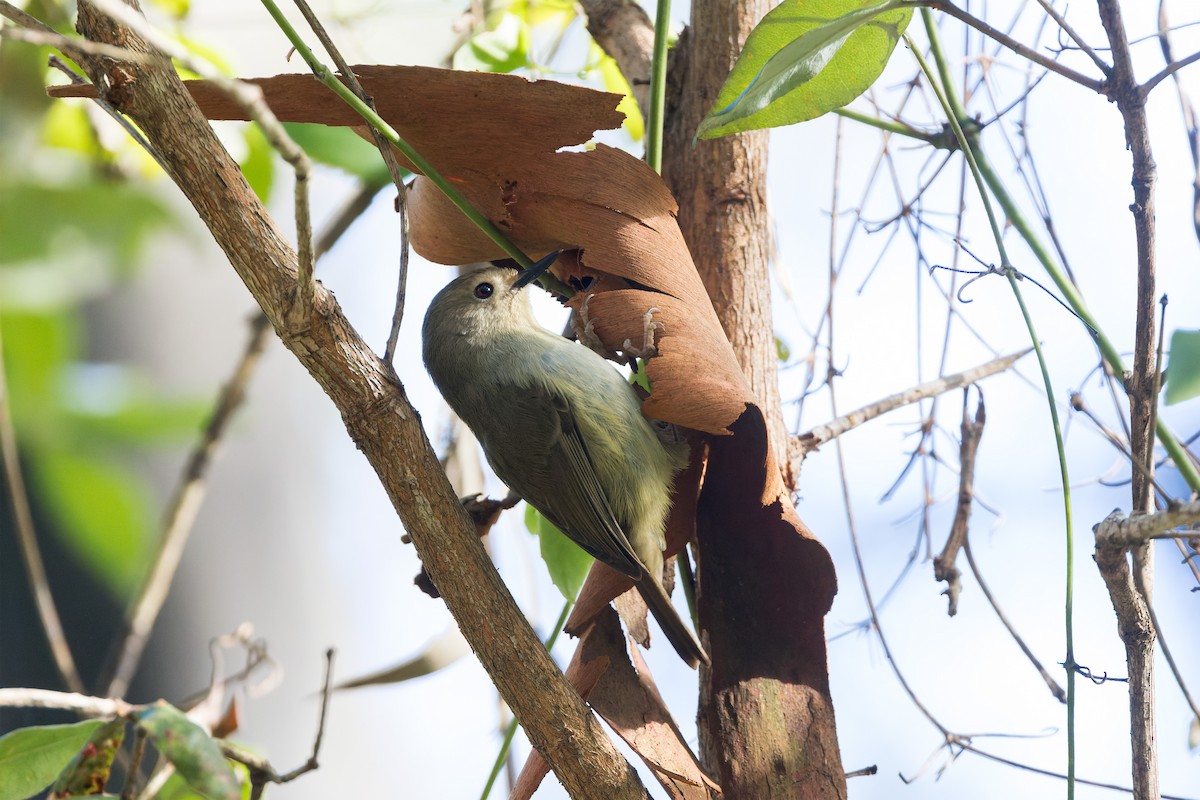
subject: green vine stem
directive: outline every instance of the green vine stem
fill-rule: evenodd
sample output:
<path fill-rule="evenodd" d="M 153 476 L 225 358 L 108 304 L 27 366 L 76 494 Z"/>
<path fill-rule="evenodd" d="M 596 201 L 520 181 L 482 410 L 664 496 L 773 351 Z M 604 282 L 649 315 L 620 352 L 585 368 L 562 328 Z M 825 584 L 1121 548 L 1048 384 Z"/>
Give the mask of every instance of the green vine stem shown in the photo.
<path fill-rule="evenodd" d="M 658 0 L 656 9 L 649 104 L 649 115 L 646 133 L 646 161 L 657 173 L 662 174 L 662 150 L 665 104 L 665 91 L 670 13 L 670 0 Z"/>
<path fill-rule="evenodd" d="M 408 159 L 420 173 L 433 182 L 460 211 L 490 239 L 523 268 L 529 268 L 533 262 L 524 252 L 505 237 L 493 223 L 470 204 L 454 186 L 450 183 L 384 120 L 343 84 L 330 69 L 319 61 L 288 19 L 284 16 L 274 0 L 261 0 L 263 5 L 317 78 L 376 129 Z"/>
<path fill-rule="evenodd" d="M 1067 694 L 1067 799 L 1073 800 L 1075 792 L 1075 744 L 1076 676 L 1073 643 L 1073 519 L 1070 484 L 1063 436 L 1049 371 L 1034 324 L 1018 284 L 1017 273 L 1010 262 L 999 225 L 988 194 L 988 189 L 974 154 L 972 144 L 964 133 L 962 122 L 969 119 L 955 92 L 949 69 L 932 15 L 927 9 L 921 9 L 921 15 L 930 43 L 930 53 L 937 66 L 940 83 L 910 39 L 908 44 L 941 104 L 969 167 L 988 217 L 1001 261 L 1001 270 L 1007 279 L 1017 302 L 1035 350 L 1047 399 L 1058 457 L 1063 496 L 1066 562 L 1064 613 L 1065 635 L 1065 659 Z"/>

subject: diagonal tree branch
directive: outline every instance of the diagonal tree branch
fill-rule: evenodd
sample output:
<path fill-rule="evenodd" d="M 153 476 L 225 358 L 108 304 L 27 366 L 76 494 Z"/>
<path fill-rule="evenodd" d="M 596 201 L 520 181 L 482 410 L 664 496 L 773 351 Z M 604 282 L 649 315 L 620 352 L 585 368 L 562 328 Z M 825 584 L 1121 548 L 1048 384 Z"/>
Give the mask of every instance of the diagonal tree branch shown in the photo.
<path fill-rule="evenodd" d="M 378 474 L 409 535 L 457 621 L 500 692 L 523 723 L 530 738 L 574 797 L 642 798 L 646 795 L 637 776 L 563 677 L 520 612 L 477 539 L 392 368 L 378 358 L 347 321 L 330 292 L 314 285 L 311 304 L 298 304 L 297 258 L 191 100 L 166 58 L 149 67 L 89 59 L 85 65 L 94 83 L 103 88 L 107 100 L 132 118 L 168 162 L 172 176 L 213 235 L 283 341 L 337 405 L 349 433 Z M 102 13 L 90 2 L 79 3 L 78 27 L 90 39 L 142 51 L 151 50 L 140 37 Z"/>
<path fill-rule="evenodd" d="M 804 458 L 822 445 L 847 432 L 879 416 L 902 407 L 973 383 L 1008 369 L 1017 361 L 1029 353 L 1032 347 L 1019 352 L 1001 357 L 965 371 L 926 382 L 886 397 L 814 428 L 791 439 L 791 454 L 794 471 L 798 474 Z"/>

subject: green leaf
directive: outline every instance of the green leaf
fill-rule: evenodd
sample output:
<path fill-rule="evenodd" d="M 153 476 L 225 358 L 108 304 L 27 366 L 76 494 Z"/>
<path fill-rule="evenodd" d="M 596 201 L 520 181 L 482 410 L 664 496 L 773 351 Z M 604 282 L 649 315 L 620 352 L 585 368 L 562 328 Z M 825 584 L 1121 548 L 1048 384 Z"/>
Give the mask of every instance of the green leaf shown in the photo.
<path fill-rule="evenodd" d="M 775 336 L 775 342 L 777 354 L 777 359 L 781 362 L 787 362 L 790 358 L 791 353 L 790 348 L 785 340 L 777 334 Z"/>
<path fill-rule="evenodd" d="M 696 136 L 706 139 L 744 131 L 786 125 L 812 119 L 843 106 L 861 94 L 878 78 L 911 18 L 913 9 L 903 7 L 904 0 L 784 0 L 756 26 L 706 118 L 701 122 Z"/>
<path fill-rule="evenodd" d="M 299 144 L 314 161 L 337 168 L 360 179 L 369 185 L 382 187 L 391 182 L 390 175 L 377 148 L 346 127 L 303 123 L 283 123 L 291 138 Z"/>
<path fill-rule="evenodd" d="M 605 53 L 593 42 L 591 46 L 598 57 L 598 68 L 605 90 L 622 95 L 622 99 L 616 109 L 625 114 L 624 128 L 634 141 L 641 141 L 645 133 L 645 122 L 628 82 L 613 58 Z"/>
<path fill-rule="evenodd" d="M 461 70 L 506 73 L 527 66 L 529 62 L 529 24 L 516 14 L 505 13 L 493 27 L 472 37 L 453 54 L 452 69 Z"/>
<path fill-rule="evenodd" d="M 554 584 L 568 601 L 574 601 L 590 568 L 593 559 L 534 508 L 527 504 L 525 518 L 526 527 L 540 539 L 540 552 Z"/>
<path fill-rule="evenodd" d="M 0 738 L 0 800 L 24 800 L 49 786 L 86 742 L 91 734 L 104 723 L 99 720 L 89 720 L 73 724 L 38 726 L 18 729 Z"/>
<path fill-rule="evenodd" d="M 109 778 L 114 759 L 124 740 L 126 724 L 123 719 L 115 719 L 106 723 L 94 732 L 55 782 L 48 800 L 58 800 L 77 795 L 96 795 L 103 792 Z"/>
<path fill-rule="evenodd" d="M 255 125 L 246 125 L 243 130 L 243 138 L 246 145 L 246 152 L 240 164 L 244 175 L 260 201 L 265 203 L 269 197 L 274 177 L 274 150 L 259 127 Z"/>
<path fill-rule="evenodd" d="M 1170 405 L 1190 399 L 1200 394 L 1200 331 L 1176 330 L 1172 335 L 1170 346 L 1170 353 L 1167 376 L 1165 403 Z"/>
<path fill-rule="evenodd" d="M 151 502 L 145 486 L 132 473 L 99 454 L 65 449 L 45 448 L 30 454 L 32 484 L 71 546 L 86 565 L 120 597 L 126 594 L 141 571 L 151 531 L 150 514 Z"/>
<path fill-rule="evenodd" d="M 177 772 L 191 788 L 209 800 L 240 800 L 242 792 L 234 773 L 214 740 L 201 728 L 189 720 L 184 713 L 161 700 L 136 715 L 138 726 L 147 733 L 157 750 L 173 764 Z"/>

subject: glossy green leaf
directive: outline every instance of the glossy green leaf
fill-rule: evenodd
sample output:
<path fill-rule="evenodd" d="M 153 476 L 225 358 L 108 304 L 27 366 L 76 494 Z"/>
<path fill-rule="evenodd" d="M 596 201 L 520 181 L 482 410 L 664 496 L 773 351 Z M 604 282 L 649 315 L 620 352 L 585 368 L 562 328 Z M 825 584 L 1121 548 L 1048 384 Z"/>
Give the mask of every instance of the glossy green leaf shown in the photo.
<path fill-rule="evenodd" d="M 529 65 L 529 23 L 515 14 L 505 13 L 493 27 L 473 36 L 453 54 L 452 63 L 453 69 L 503 73 L 511 72 Z"/>
<path fill-rule="evenodd" d="M 305 123 L 285 123 L 284 126 L 291 138 L 304 149 L 311 159 L 319 163 L 335 167 L 372 185 L 382 187 L 391 182 L 390 176 L 377 147 L 360 137 L 349 128 Z"/>
<path fill-rule="evenodd" d="M 0 738 L 0 800 L 24 800 L 49 786 L 69 763 L 95 730 L 103 724 L 101 720 L 89 720 L 73 724 L 37 726 L 18 729 Z"/>
<path fill-rule="evenodd" d="M 574 601 L 587 575 L 593 559 L 534 508 L 526 504 L 525 523 L 530 532 L 538 536 L 540 541 L 540 552 L 554 584 L 568 601 Z"/>
<path fill-rule="evenodd" d="M 109 778 L 113 761 L 124 740 L 126 725 L 123 719 L 113 719 L 95 730 L 54 784 L 48 800 L 58 800 L 77 795 L 96 795 L 103 792 Z"/>
<path fill-rule="evenodd" d="M 183 712 L 161 700 L 137 714 L 137 725 L 147 733 L 156 749 L 173 764 L 177 772 L 192 789 L 209 800 L 240 800 L 242 792 L 234 773 L 214 740 L 201 728 L 189 720 Z"/>
<path fill-rule="evenodd" d="M 913 9 L 904 7 L 905 0 L 784 0 L 756 26 L 706 118 L 701 122 L 696 136 L 705 139 L 746 131 L 791 124 L 811 119 L 843 106 L 864 92 L 880 75 L 911 18 Z"/>
<path fill-rule="evenodd" d="M 1170 405 L 1187 400 L 1200 395 L 1200 331 L 1175 330 L 1171 338 L 1166 387 L 1165 404 Z"/>
<path fill-rule="evenodd" d="M 140 573 L 151 534 L 150 499 L 145 486 L 136 476 L 101 453 L 92 453 L 76 450 L 46 448 L 29 454 L 32 465 L 31 484 L 73 549 L 85 564 L 119 596 L 126 594 Z"/>

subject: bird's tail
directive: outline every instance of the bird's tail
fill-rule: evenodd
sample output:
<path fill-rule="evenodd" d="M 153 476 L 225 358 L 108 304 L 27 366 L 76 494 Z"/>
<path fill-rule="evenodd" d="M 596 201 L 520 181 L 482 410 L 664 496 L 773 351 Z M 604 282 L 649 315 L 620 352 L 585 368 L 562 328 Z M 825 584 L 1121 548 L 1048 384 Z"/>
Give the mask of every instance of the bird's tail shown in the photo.
<path fill-rule="evenodd" d="M 646 572 L 636 584 L 639 592 L 662 629 L 666 637 L 681 658 L 690 666 L 694 668 L 701 662 L 707 665 L 711 663 L 707 654 L 691 629 L 680 616 L 660 583 Z"/>

